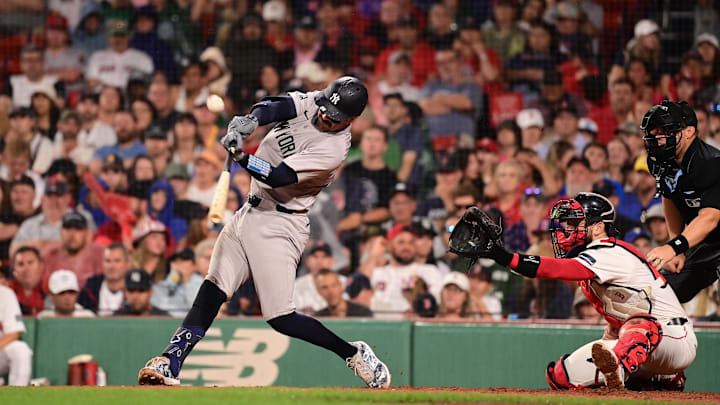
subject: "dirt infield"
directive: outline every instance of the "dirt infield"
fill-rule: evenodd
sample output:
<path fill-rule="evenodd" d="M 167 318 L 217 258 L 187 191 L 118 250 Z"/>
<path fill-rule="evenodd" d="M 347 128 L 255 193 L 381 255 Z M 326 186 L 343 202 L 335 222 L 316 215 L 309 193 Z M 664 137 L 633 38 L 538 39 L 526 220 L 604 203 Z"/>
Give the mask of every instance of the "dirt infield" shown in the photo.
<path fill-rule="evenodd" d="M 414 392 L 429 392 L 446 391 L 476 393 L 501 394 L 550 397 L 555 396 L 587 398 L 629 399 L 638 400 L 648 400 L 662 402 L 666 401 L 681 402 L 708 403 L 720 403 L 720 393 L 694 392 L 641 391 L 632 391 L 624 389 L 617 389 L 613 390 L 605 389 L 601 389 L 577 391 L 555 391 L 548 389 L 495 388 L 481 389 L 473 389 L 452 387 L 446 388 L 429 388 L 397 387 L 390 390 Z"/>

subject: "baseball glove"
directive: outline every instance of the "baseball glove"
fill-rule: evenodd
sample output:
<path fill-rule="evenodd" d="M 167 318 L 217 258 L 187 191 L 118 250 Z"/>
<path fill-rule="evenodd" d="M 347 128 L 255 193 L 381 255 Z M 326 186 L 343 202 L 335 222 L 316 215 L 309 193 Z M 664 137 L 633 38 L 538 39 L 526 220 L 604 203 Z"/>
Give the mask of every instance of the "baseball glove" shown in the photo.
<path fill-rule="evenodd" d="M 465 213 L 458 223 L 455 226 L 451 234 L 449 242 L 449 251 L 463 257 L 473 258 L 484 257 L 489 257 L 494 249 L 499 248 L 503 246 L 502 237 L 502 227 L 494 223 L 486 213 L 476 207 L 471 207 Z"/>

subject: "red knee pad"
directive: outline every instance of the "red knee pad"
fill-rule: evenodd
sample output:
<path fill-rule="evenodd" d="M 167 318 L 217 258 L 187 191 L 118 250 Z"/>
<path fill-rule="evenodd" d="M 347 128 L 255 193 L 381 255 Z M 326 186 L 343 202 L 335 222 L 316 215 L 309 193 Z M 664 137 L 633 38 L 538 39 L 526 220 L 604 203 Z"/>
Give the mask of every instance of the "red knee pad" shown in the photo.
<path fill-rule="evenodd" d="M 557 363 L 553 361 L 548 364 L 546 371 L 546 379 L 550 387 L 555 390 L 580 390 L 584 388 L 580 385 L 576 386 L 570 383 L 567 371 L 564 365 L 564 361 L 569 355 L 567 354 L 559 359 Z"/>
<path fill-rule="evenodd" d="M 651 315 L 643 313 L 639 313 L 633 315 L 625 321 L 619 331 L 619 340 L 613 350 L 627 372 L 634 373 L 660 343 L 662 339 L 662 328 L 656 318 Z"/>

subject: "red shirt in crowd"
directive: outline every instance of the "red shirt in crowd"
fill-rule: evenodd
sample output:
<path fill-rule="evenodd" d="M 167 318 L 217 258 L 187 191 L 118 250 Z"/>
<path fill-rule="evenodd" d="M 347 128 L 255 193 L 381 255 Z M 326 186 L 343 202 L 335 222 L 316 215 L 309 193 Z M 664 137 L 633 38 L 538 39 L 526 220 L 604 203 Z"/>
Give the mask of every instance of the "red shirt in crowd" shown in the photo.
<path fill-rule="evenodd" d="M 567 92 L 577 94 L 583 97 L 585 96 L 584 91 L 581 84 L 581 80 L 578 80 L 577 75 L 580 70 L 581 69 L 571 61 L 566 61 L 555 68 L 562 74 L 564 86 Z M 599 71 L 597 67 L 591 64 L 587 64 L 584 66 L 586 71 L 585 77 L 594 76 L 599 74 Z"/>
<path fill-rule="evenodd" d="M 94 242 L 90 242 L 85 248 L 83 252 L 74 258 L 69 258 L 65 253 L 61 247 L 57 247 L 47 252 L 44 257 L 47 270 L 50 274 L 56 270 L 65 269 L 73 271 L 77 277 L 79 287 L 84 286 L 87 278 L 102 273 L 103 253 L 103 246 Z"/>
<path fill-rule="evenodd" d="M 24 290 L 16 280 L 9 281 L 8 287 L 15 292 L 17 298 L 20 305 L 24 307 L 23 309 L 28 311 L 27 315 L 34 316 L 44 309 L 44 300 L 48 293 L 48 278 L 46 274 L 40 283 L 34 287 L 29 295 L 26 295 Z"/>
<path fill-rule="evenodd" d="M 615 137 L 614 131 L 620 124 L 609 105 L 601 108 L 592 108 L 587 117 L 597 123 L 598 129 L 597 141 L 606 144 Z"/>
<path fill-rule="evenodd" d="M 434 73 L 436 69 L 435 64 L 435 51 L 431 46 L 419 40 L 411 54 L 411 62 L 413 74 L 412 84 L 419 87 L 422 87 L 430 74 Z M 381 75 L 386 73 L 390 55 L 394 52 L 400 49 L 400 45 L 395 44 L 388 47 L 381 52 L 378 58 L 375 73 Z"/>

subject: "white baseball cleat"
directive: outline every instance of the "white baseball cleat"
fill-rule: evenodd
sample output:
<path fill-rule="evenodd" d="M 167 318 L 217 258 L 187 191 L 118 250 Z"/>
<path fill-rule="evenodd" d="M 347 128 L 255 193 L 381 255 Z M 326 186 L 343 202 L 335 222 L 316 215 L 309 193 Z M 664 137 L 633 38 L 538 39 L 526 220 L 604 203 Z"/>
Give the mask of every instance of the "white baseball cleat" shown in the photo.
<path fill-rule="evenodd" d="M 622 371 L 620 367 L 620 363 L 618 358 L 614 351 L 602 342 L 597 342 L 592 345 L 592 358 L 595 365 L 603 374 L 605 378 L 605 383 L 608 388 L 624 388 L 624 381 Z"/>
<path fill-rule="evenodd" d="M 138 383 L 141 385 L 165 385 L 169 386 L 180 385 L 180 380 L 172 374 L 170 367 L 170 360 L 163 356 L 151 358 L 140 371 L 138 377 Z"/>
<path fill-rule="evenodd" d="M 355 372 L 355 374 L 362 378 L 370 388 L 381 389 L 389 388 L 391 381 L 391 374 L 387 366 L 381 361 L 377 357 L 367 343 L 360 341 L 348 343 L 359 349 L 353 357 L 346 359 L 347 366 Z"/>

